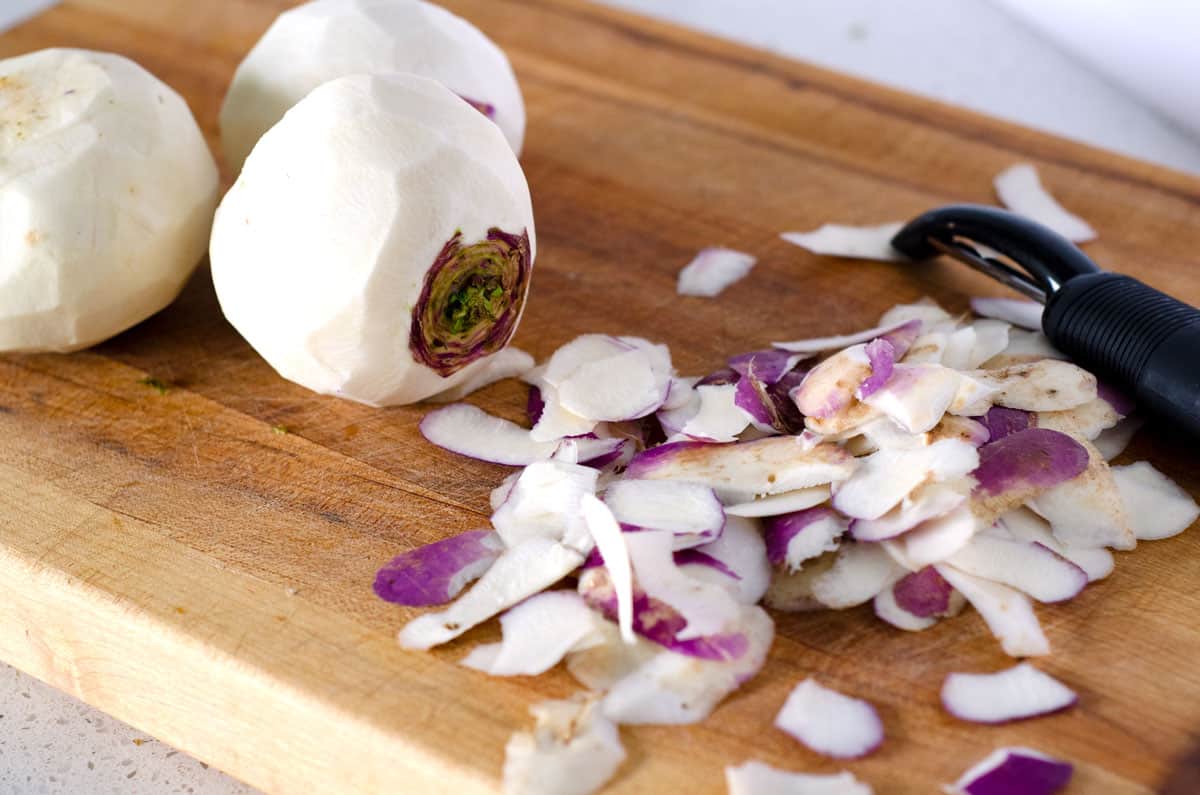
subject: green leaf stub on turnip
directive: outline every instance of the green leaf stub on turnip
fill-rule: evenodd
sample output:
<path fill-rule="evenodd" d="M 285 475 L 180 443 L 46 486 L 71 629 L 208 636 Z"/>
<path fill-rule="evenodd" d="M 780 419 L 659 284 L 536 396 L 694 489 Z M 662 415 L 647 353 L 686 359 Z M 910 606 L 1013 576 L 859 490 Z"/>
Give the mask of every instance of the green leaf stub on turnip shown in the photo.
<path fill-rule="evenodd" d="M 472 362 L 496 352 L 505 346 L 515 331 L 528 290 L 532 259 L 528 233 L 511 234 L 494 227 L 488 230 L 486 240 L 463 246 L 461 232 L 456 232 L 444 246 L 426 274 L 422 291 L 413 309 L 409 346 L 414 358 L 444 377 L 450 376 Z"/>

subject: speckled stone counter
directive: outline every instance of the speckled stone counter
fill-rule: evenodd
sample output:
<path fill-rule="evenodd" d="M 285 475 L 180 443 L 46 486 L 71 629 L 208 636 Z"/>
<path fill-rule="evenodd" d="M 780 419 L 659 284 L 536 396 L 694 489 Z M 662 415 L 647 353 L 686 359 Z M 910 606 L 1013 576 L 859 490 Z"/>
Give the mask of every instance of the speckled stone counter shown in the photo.
<path fill-rule="evenodd" d="M 258 792 L 218 771 L 9 666 L 0 664 L 0 793 L 16 795 L 102 795 L 110 793 L 125 795 L 165 795 L 169 793 L 188 793 L 194 795 L 240 795 Z"/>

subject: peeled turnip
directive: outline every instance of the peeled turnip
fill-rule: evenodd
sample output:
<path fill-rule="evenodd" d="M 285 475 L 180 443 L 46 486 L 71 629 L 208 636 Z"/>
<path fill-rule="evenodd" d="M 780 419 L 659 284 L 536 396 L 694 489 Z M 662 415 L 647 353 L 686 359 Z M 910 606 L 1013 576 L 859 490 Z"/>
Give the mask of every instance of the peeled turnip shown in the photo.
<path fill-rule="evenodd" d="M 486 366 L 486 357 L 502 349 L 515 331 L 528 287 L 535 248 L 532 209 L 523 173 L 498 128 L 440 84 L 419 76 L 394 74 L 349 76 L 326 83 L 309 94 L 263 137 L 217 211 L 210 251 L 214 284 L 225 316 L 281 375 L 311 389 L 376 406 L 412 402 L 456 386 Z"/>
<path fill-rule="evenodd" d="M 533 356 L 522 350 L 512 346 L 499 351 L 488 359 L 485 367 L 475 371 L 471 377 L 459 383 L 454 387 L 438 393 L 430 399 L 434 402 L 447 403 L 459 400 L 480 389 L 502 380 L 522 376 L 534 366 Z"/>
<path fill-rule="evenodd" d="M 500 127 L 514 152 L 521 152 L 526 116 L 520 90 L 506 56 L 487 36 L 463 19 L 438 6 L 419 0 L 316 0 L 281 14 L 238 67 L 220 113 L 221 140 L 227 165 L 235 175 L 257 142 L 289 109 L 319 85 L 339 77 L 361 73 L 411 73 L 436 80 Z"/>
<path fill-rule="evenodd" d="M 203 255 L 218 191 L 218 170 L 187 104 L 173 90 L 132 61 L 117 55 L 73 49 L 50 49 L 0 61 L 0 281 L 0 352 L 72 351 L 104 341 L 161 310 L 175 298 Z"/>

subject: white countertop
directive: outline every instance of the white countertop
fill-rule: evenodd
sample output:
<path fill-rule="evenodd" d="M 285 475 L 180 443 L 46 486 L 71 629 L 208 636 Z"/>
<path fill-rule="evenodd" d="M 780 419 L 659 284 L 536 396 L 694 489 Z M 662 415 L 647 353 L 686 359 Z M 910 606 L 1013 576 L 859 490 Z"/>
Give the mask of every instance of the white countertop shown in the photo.
<path fill-rule="evenodd" d="M 1200 143 L 999 9 L 982 0 L 924 0 L 919 4 L 876 0 L 604 0 L 610 4 L 669 19 L 730 38 L 1182 170 L 1200 173 Z M 226 795 L 254 790 L 12 668 L 0 664 L 0 793 L 89 793 Z M 53 0 L 0 0 L 0 30 L 50 4 Z"/>

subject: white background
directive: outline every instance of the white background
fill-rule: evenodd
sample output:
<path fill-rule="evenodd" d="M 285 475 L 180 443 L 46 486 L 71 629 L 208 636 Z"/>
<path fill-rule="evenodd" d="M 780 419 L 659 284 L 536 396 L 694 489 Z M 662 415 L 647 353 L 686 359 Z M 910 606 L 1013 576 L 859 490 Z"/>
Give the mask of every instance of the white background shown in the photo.
<path fill-rule="evenodd" d="M 983 0 L 605 0 L 611 4 L 673 20 L 720 35 L 1186 171 L 1200 174 L 1200 143 L 1034 31 Z M 13 669 L 0 665 L 0 793 L 195 793 L 202 795 L 251 792 L 249 788 Z M 47 0 L 0 0 L 0 30 L 51 2 Z"/>

